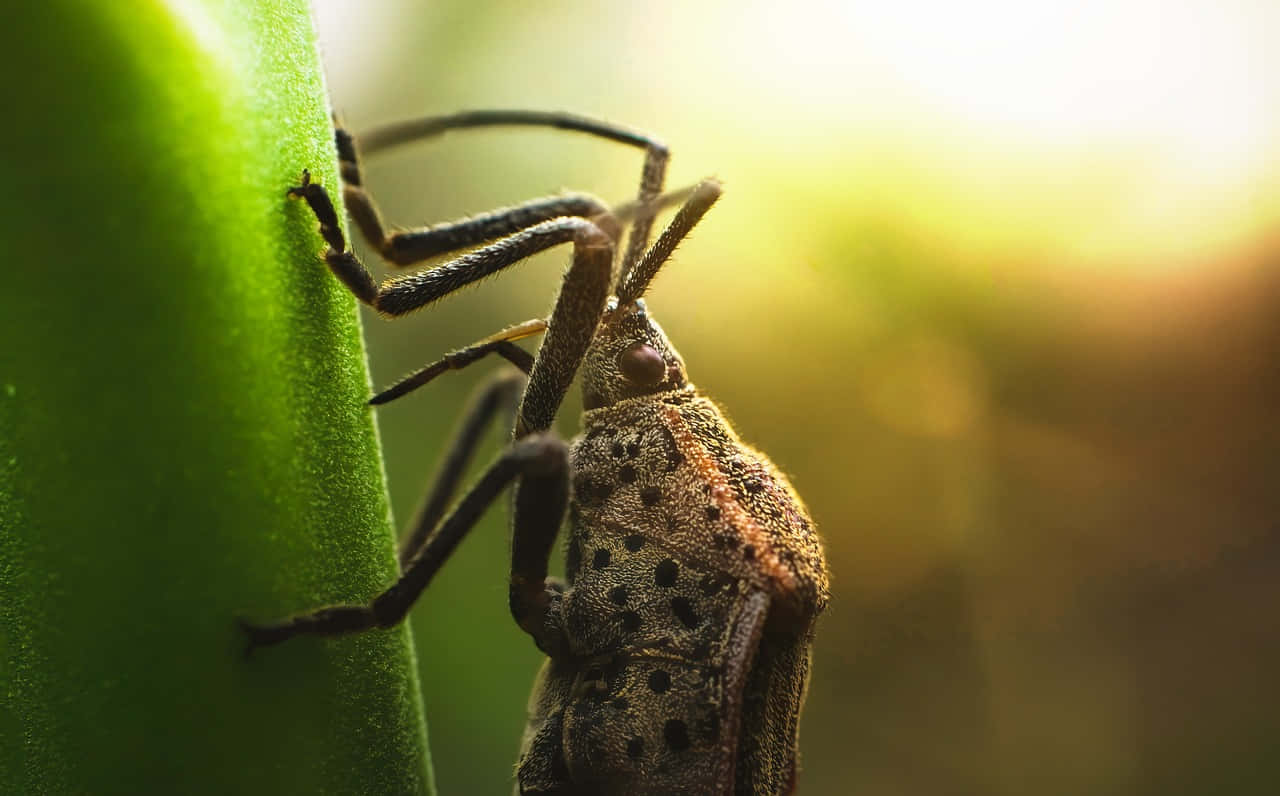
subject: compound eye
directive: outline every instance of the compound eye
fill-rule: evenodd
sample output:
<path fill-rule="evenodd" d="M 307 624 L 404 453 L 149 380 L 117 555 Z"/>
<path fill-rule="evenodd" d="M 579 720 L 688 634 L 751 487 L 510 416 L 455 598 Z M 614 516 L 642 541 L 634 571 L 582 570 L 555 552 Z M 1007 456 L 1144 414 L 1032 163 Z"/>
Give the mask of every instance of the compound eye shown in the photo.
<path fill-rule="evenodd" d="M 664 380 L 667 370 L 667 365 L 662 355 L 655 348 L 643 343 L 638 343 L 629 347 L 620 353 L 617 360 L 618 367 L 626 378 L 634 384 L 647 387 L 656 385 Z"/>

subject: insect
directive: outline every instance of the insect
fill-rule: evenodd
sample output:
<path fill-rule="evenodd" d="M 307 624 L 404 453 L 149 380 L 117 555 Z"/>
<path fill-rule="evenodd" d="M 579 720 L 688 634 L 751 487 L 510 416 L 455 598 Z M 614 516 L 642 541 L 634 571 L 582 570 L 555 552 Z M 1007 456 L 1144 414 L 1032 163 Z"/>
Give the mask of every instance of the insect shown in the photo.
<path fill-rule="evenodd" d="M 305 200 L 318 218 L 329 268 L 359 299 L 387 316 L 403 315 L 551 247 L 570 242 L 573 256 L 549 319 L 519 323 L 433 363 L 371 399 L 377 405 L 401 396 L 444 373 L 497 353 L 528 375 L 515 412 L 513 441 L 449 512 L 445 512 L 481 431 L 520 390 L 523 380 L 499 377 L 474 402 L 402 553 L 400 580 L 366 605 L 331 606 L 269 624 L 243 623 L 251 649 L 303 634 L 333 635 L 396 625 L 484 510 L 509 486 L 513 486 L 510 609 L 516 622 L 548 657 L 536 683 L 516 777 L 521 794 L 788 794 L 795 788 L 797 726 L 807 683 L 814 622 L 828 600 L 826 565 L 812 521 L 789 483 L 765 456 L 742 443 L 715 404 L 689 383 L 684 362 L 649 313 L 642 296 L 661 266 L 722 193 L 714 179 L 679 194 L 662 194 L 668 149 L 651 136 L 574 115 L 521 111 L 478 111 L 397 124 L 364 138 L 366 152 L 457 128 L 493 125 L 538 125 L 570 129 L 639 147 L 646 152 L 638 200 L 614 212 L 593 197 L 563 194 L 452 223 L 388 235 L 362 183 L 354 139 L 337 129 L 346 205 L 365 237 L 391 264 L 407 265 L 462 248 L 473 250 L 434 268 L 377 282 L 347 247 L 328 193 L 305 173 L 288 195 Z M 549 430 L 575 375 L 582 376 L 583 433 L 568 446 Z M 548 577 L 548 559 L 567 515 L 566 581 Z M 661 205 L 678 203 L 679 211 L 650 247 L 650 228 Z M 513 343 L 539 331 L 545 336 L 535 358 Z M 619 264 L 616 254 L 627 218 L 632 232 Z"/>

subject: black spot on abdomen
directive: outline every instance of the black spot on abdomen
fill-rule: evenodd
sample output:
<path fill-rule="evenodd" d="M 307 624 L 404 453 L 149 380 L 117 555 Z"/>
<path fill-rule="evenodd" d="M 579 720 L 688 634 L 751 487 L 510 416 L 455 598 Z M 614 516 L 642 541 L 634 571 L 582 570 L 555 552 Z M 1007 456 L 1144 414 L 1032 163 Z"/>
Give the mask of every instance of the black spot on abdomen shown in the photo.
<path fill-rule="evenodd" d="M 678 596 L 671 599 L 671 606 L 673 613 L 679 621 L 689 629 L 693 629 L 697 627 L 699 620 L 688 598 Z"/>
<path fill-rule="evenodd" d="M 689 747 L 690 743 L 687 726 L 684 722 L 678 719 L 671 719 L 664 724 L 663 731 L 664 740 L 668 748 L 676 752 L 684 751 Z"/>
<path fill-rule="evenodd" d="M 655 693 L 664 693 L 670 688 L 671 682 L 670 676 L 666 671 L 660 670 L 656 670 L 651 672 L 648 678 L 648 685 L 651 691 Z"/>
<path fill-rule="evenodd" d="M 663 587 L 670 587 L 675 584 L 678 576 L 678 566 L 674 560 L 670 559 L 664 559 L 655 567 L 654 580 L 656 585 Z"/>
<path fill-rule="evenodd" d="M 636 736 L 630 739 L 627 743 L 626 752 L 631 759 L 638 759 L 643 756 L 644 748 L 644 743 L 643 738 Z"/>

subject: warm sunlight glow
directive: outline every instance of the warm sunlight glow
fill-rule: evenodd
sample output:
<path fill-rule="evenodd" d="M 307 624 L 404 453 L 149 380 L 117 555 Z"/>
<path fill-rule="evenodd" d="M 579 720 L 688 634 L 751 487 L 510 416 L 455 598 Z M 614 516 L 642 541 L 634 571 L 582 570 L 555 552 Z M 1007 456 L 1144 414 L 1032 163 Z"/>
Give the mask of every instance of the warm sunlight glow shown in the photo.
<path fill-rule="evenodd" d="M 1254 233 L 1278 208 L 1261 194 L 1275 178 L 1280 136 L 1276 86 L 1279 63 L 1265 39 L 1280 13 L 1265 3 L 1139 0 L 1027 2 L 1020 0 L 853 2 L 809 2 L 784 15 L 771 3 L 757 3 L 732 25 L 739 41 L 770 41 L 771 52 L 741 52 L 737 67 L 754 62 L 757 98 L 762 89 L 783 98 L 797 116 L 821 117 L 872 138 L 889 136 L 921 166 L 942 179 L 938 188 L 964 195 L 964 212 L 941 211 L 971 231 L 977 216 L 990 228 L 1025 237 L 1029 215 L 1040 217 L 1041 243 L 1073 259 L 1144 258 L 1165 262 Z M 848 150 L 860 149 L 858 141 L 844 141 Z"/>
<path fill-rule="evenodd" d="M 1103 3 L 1032 3 L 1008 0 L 950 3 L 911 1 L 850 5 L 850 30 L 875 32 L 858 40 L 867 58 L 880 63 L 909 90 L 950 113 L 1058 142 L 1109 135 L 1120 139 L 1141 137 L 1189 159 L 1188 167 L 1236 170 L 1259 163 L 1268 120 L 1267 74 L 1261 59 L 1266 47 L 1262 29 L 1227 4 L 1127 0 Z"/>

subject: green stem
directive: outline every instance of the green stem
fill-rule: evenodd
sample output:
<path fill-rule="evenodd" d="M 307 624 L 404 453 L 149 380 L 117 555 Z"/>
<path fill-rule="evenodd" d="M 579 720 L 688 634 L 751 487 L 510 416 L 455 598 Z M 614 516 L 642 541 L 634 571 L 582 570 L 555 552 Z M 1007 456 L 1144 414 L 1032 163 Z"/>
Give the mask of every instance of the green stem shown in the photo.
<path fill-rule="evenodd" d="M 337 185 L 329 112 L 306 0 L 180 0 L 57 2 L 13 4 L 0 31 L 4 68 L 0 149 L 5 155 L 0 231 L 6 254 L 0 273 L 0 750 L 0 793 L 424 793 L 432 786 L 411 635 L 406 627 L 338 639 L 300 639 L 244 657 L 237 615 L 266 620 L 331 602 L 367 600 L 395 577 L 393 539 L 355 305 L 318 260 L 322 245 L 307 207 L 284 196 L 305 166 L 327 185 Z"/>

